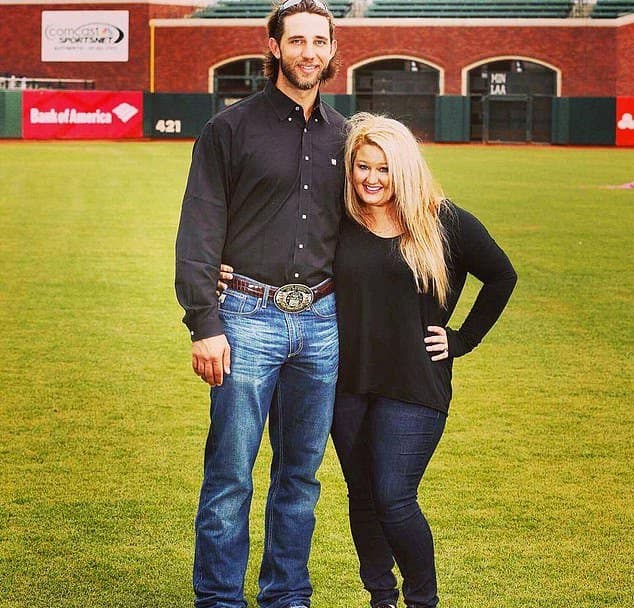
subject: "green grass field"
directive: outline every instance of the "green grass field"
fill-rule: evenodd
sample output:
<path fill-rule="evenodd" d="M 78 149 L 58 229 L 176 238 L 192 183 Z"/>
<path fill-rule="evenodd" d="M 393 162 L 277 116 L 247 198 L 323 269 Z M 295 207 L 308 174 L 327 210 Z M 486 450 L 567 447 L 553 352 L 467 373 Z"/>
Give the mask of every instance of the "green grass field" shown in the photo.
<path fill-rule="evenodd" d="M 208 415 L 208 391 L 189 369 L 189 338 L 173 293 L 173 244 L 192 143 L 6 143 L 0 143 L 0 400 L 0 608 L 178 608 L 190 606 L 193 528 Z M 445 434 L 420 490 L 420 500 L 435 532 L 441 604 L 445 608 L 586 608 L 634 606 L 633 543 L 632 315 L 633 293 L 632 247 L 634 191 L 604 187 L 634 181 L 634 150 L 539 147 L 430 146 L 425 154 L 449 196 L 481 218 L 512 258 L 521 279 L 507 311 L 488 339 L 473 353 L 455 364 L 455 399 Z M 360 608 L 366 605 L 347 525 L 345 489 L 331 445 L 320 474 L 323 486 L 311 562 L 315 608 Z M 265 445 L 258 463 L 252 522 L 252 557 L 246 583 L 249 603 L 254 606 L 269 452 Z M 471 282 L 456 316 L 463 316 L 476 286 Z"/>

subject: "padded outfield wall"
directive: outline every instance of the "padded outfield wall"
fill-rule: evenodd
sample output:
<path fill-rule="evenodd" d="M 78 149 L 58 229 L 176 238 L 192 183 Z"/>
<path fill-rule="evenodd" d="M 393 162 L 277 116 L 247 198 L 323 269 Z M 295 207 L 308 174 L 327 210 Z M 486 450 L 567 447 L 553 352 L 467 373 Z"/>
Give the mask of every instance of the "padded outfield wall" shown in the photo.
<path fill-rule="evenodd" d="M 218 109 L 218 100 L 214 94 L 143 93 L 139 91 L 77 91 L 27 90 L 23 91 L 0 91 L 0 138 L 59 139 L 190 138 L 198 136 L 205 123 Z M 551 143 L 581 145 L 611 145 L 634 146 L 634 96 L 613 98 L 577 98 L 559 97 L 554 99 L 553 106 Z M 434 132 L 427 140 L 439 142 L 469 142 L 469 98 L 462 96 L 437 96 Z M 324 98 L 343 113 L 349 115 L 355 111 L 355 96 L 324 94 Z"/>

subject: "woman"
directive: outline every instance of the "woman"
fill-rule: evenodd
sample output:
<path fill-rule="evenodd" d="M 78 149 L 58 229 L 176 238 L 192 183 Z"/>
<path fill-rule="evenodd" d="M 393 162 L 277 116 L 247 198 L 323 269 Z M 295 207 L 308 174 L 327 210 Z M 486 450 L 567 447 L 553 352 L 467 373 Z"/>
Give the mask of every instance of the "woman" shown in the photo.
<path fill-rule="evenodd" d="M 446 200 L 433 181 L 413 134 L 398 121 L 361 112 L 352 118 L 346 146 L 346 210 L 335 262 L 335 270 L 340 346 L 339 380 L 332 435 L 348 488 L 350 525 L 359 560 L 361 580 L 371 596 L 372 608 L 396 606 L 398 594 L 393 568 L 395 559 L 403 578 L 403 597 L 409 608 L 429 608 L 438 604 L 432 533 L 417 503 L 417 489 L 443 431 L 451 397 L 451 372 L 453 359 L 471 351 L 491 328 L 506 305 L 516 282 L 516 274 L 508 258 L 475 217 Z M 446 327 L 469 272 L 484 284 L 459 331 Z"/>
<path fill-rule="evenodd" d="M 360 563 L 361 580 L 370 594 L 372 608 L 395 608 L 399 594 L 393 570 L 395 559 L 403 577 L 403 597 L 408 608 L 430 608 L 438 603 L 432 532 L 417 503 L 417 488 L 442 434 L 451 398 L 451 372 L 453 359 L 473 350 L 495 323 L 507 303 L 516 282 L 516 274 L 508 258 L 475 217 L 446 200 L 432 178 L 412 133 L 398 121 L 361 112 L 352 118 L 346 144 L 346 217 L 342 225 L 335 263 L 335 271 L 340 350 L 339 377 L 332 436 L 348 488 L 350 527 Z M 447 326 L 469 272 L 483 282 L 475 303 L 458 331 Z M 231 279 L 231 268 L 223 265 L 221 279 Z"/>

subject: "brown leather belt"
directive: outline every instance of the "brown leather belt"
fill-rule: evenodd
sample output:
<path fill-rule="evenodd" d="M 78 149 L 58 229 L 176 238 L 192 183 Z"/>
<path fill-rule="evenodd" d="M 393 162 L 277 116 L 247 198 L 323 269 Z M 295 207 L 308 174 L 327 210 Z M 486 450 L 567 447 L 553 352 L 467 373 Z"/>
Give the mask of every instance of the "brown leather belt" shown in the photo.
<path fill-rule="evenodd" d="M 321 298 L 334 292 L 334 280 L 330 279 L 313 288 L 300 284 L 288 284 L 280 287 L 268 286 L 268 295 L 274 302 L 279 309 L 285 312 L 300 312 L 307 309 L 311 304 Z M 264 297 L 265 290 L 267 286 L 261 283 L 253 282 L 249 280 L 234 276 L 227 284 L 230 289 L 257 297 Z"/>

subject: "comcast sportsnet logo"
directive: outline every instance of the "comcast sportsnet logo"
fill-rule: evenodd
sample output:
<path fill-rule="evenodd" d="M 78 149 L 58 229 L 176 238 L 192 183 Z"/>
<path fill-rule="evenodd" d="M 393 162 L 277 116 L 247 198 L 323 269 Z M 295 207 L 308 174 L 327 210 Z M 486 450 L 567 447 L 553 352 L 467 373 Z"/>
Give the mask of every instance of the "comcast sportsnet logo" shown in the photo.
<path fill-rule="evenodd" d="M 126 123 L 131 120 L 134 116 L 138 114 L 139 110 L 137 108 L 126 102 L 125 102 L 118 105 L 112 109 L 112 113 L 116 115 L 122 123 Z"/>

